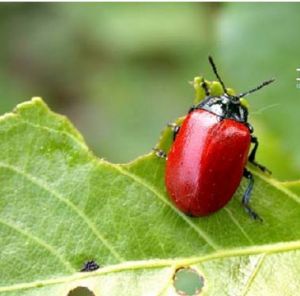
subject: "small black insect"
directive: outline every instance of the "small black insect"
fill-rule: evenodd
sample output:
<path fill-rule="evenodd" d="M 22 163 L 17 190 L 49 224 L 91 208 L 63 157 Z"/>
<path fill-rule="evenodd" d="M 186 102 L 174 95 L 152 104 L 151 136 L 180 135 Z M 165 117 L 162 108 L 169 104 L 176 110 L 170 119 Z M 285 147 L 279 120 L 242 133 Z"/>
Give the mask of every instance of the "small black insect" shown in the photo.
<path fill-rule="evenodd" d="M 89 261 L 87 261 L 84 265 L 84 267 L 79 271 L 82 272 L 89 272 L 94 271 L 100 268 L 100 266 L 93 260 Z"/>

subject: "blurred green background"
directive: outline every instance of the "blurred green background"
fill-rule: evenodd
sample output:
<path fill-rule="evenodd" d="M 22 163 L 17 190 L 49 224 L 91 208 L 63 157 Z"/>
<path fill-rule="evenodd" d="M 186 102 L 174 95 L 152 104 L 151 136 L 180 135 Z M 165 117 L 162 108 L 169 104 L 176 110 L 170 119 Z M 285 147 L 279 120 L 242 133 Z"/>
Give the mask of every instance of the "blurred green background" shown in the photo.
<path fill-rule="evenodd" d="M 149 152 L 158 140 L 161 131 L 167 123 L 186 113 L 193 100 L 193 89 L 188 83 L 195 75 L 203 74 L 209 79 L 215 79 L 207 61 L 208 54 L 213 54 L 226 85 L 240 91 L 248 90 L 263 80 L 275 77 L 276 83 L 249 98 L 252 113 L 250 118 L 261 144 L 257 159 L 273 171 L 274 176 L 282 180 L 300 178 L 300 89 L 296 88 L 296 68 L 300 68 L 300 4 L 296 3 L 87 3 L 45 3 L 41 4 L 1 3 L 0 8 L 0 33 L 1 37 L 0 64 L 0 113 L 8 112 L 18 103 L 29 99 L 33 96 L 41 96 L 54 111 L 67 115 L 81 132 L 94 153 L 113 162 L 127 162 L 142 154 Z"/>

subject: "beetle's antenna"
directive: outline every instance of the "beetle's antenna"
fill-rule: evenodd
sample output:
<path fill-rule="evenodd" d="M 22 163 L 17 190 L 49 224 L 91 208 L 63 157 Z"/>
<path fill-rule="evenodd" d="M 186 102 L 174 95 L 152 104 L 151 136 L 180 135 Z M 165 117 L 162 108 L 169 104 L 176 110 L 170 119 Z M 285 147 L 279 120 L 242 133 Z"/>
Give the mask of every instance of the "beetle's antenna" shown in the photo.
<path fill-rule="evenodd" d="M 224 82 L 223 82 L 218 73 L 217 68 L 214 62 L 212 57 L 210 55 L 208 58 L 213 70 L 213 71 L 215 74 L 218 80 L 222 86 L 224 93 L 228 95 Z"/>
<path fill-rule="evenodd" d="M 240 94 L 237 96 L 235 97 L 238 99 L 242 97 L 244 97 L 254 92 L 259 90 L 264 87 L 275 81 L 275 79 L 271 79 L 266 81 L 265 81 L 255 88 L 248 91 Z"/>

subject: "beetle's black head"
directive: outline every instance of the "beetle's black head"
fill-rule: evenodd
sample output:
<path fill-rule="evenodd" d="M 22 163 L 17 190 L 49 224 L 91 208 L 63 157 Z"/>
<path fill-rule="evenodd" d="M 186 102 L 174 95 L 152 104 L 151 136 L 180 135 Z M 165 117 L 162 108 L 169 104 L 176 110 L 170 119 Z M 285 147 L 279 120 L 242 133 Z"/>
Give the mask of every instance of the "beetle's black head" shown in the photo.
<path fill-rule="evenodd" d="M 249 91 L 242 93 L 238 95 L 233 95 L 229 94 L 226 88 L 224 83 L 220 77 L 217 70 L 216 66 L 211 56 L 209 56 L 209 61 L 218 80 L 223 88 L 224 94 L 218 97 L 210 96 L 207 85 L 206 85 L 204 80 L 203 82 L 203 87 L 206 94 L 206 98 L 195 108 L 200 109 L 204 109 L 213 113 L 223 118 L 228 118 L 233 119 L 240 122 L 246 123 L 248 118 L 248 110 L 244 97 L 252 93 L 273 82 L 275 80 L 273 79 L 264 82 L 255 88 Z"/>
<path fill-rule="evenodd" d="M 227 94 L 224 94 L 218 97 L 213 97 L 209 96 L 204 99 L 197 107 L 198 108 L 204 109 L 213 113 L 222 118 L 228 118 L 233 119 L 240 122 L 247 122 L 248 116 L 248 110 L 245 104 L 242 104 L 240 100 L 234 97 Z"/>

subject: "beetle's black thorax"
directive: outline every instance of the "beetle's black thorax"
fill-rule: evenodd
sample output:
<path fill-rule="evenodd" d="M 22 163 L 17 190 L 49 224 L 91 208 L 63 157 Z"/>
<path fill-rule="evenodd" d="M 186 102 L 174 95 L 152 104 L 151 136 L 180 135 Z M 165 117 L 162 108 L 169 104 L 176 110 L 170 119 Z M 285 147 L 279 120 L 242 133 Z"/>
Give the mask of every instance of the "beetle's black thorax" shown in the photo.
<path fill-rule="evenodd" d="M 228 118 L 228 119 L 232 119 L 240 122 L 247 123 L 248 116 L 248 112 L 246 107 L 242 106 L 239 100 L 238 101 L 235 97 L 231 97 L 225 94 L 219 97 L 208 97 L 205 99 L 194 108 L 197 109 L 203 109 L 215 114 L 223 119 Z"/>

